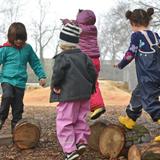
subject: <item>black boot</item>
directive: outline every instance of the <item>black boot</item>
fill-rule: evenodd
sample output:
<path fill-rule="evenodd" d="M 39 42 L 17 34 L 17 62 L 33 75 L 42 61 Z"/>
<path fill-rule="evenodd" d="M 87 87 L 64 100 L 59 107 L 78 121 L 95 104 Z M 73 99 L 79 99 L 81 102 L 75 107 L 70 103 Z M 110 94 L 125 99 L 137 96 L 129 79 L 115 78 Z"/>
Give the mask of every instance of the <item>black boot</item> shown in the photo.
<path fill-rule="evenodd" d="M 11 134 L 13 134 L 15 126 L 16 126 L 16 123 L 11 122 Z"/>

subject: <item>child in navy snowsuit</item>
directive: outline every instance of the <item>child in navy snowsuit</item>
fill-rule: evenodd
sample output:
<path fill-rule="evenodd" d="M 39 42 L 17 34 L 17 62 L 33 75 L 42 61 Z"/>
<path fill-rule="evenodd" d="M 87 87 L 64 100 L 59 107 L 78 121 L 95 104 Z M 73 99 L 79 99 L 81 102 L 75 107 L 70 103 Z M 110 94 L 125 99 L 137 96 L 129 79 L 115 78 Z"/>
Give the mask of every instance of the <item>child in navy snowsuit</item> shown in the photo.
<path fill-rule="evenodd" d="M 159 49 L 160 38 L 158 34 L 148 29 L 149 23 L 152 18 L 153 17 L 151 17 L 154 12 L 153 8 L 150 8 L 145 11 L 142 9 L 136 9 L 132 12 L 133 11 L 127 11 L 126 14 L 126 18 L 130 20 L 131 26 L 132 29 L 134 33 L 132 33 L 131 38 L 131 42 L 129 48 L 121 62 L 117 65 L 114 66 L 122 69 L 127 65 L 134 59 L 135 59 L 137 77 L 138 81 L 138 85 L 137 87 L 132 94 L 132 100 L 140 99 L 139 104 L 135 105 L 136 106 L 129 105 L 127 109 L 127 116 L 120 116 L 119 119 L 120 123 L 124 125 L 129 129 L 131 129 L 135 126 L 136 122 L 136 119 L 141 115 L 142 107 L 143 105 L 143 108 L 151 117 L 153 121 L 158 123 L 159 125 L 160 123 L 160 102 L 159 98 L 160 94 L 160 47 Z M 155 141 L 160 141 L 160 136 L 155 137 Z"/>

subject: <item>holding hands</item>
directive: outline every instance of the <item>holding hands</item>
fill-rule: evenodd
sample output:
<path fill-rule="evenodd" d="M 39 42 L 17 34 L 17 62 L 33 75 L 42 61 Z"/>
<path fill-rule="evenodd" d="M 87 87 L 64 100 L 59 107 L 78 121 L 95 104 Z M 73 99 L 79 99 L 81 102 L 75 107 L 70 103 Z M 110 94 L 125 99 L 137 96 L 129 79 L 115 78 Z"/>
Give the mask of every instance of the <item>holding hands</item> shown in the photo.
<path fill-rule="evenodd" d="M 46 80 L 47 79 L 43 78 L 39 80 L 39 85 L 43 87 L 46 85 Z"/>
<path fill-rule="evenodd" d="M 118 68 L 118 64 L 114 64 L 113 66 L 114 68 Z"/>
<path fill-rule="evenodd" d="M 72 21 L 68 19 L 60 19 L 64 25 L 68 23 L 72 24 Z"/>
<path fill-rule="evenodd" d="M 63 25 L 67 24 L 68 23 L 74 25 L 78 25 L 76 21 L 75 20 L 63 19 L 59 19 L 62 21 Z"/>

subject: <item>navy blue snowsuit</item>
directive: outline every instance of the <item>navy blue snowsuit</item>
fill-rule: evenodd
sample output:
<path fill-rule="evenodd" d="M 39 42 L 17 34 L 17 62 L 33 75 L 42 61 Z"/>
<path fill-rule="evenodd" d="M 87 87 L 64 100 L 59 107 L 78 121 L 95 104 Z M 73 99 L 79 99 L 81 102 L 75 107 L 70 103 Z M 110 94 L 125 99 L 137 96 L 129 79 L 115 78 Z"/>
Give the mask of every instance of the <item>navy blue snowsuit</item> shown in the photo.
<path fill-rule="evenodd" d="M 130 103 L 126 111 L 127 111 L 127 115 L 134 120 L 136 120 L 140 115 L 142 110 L 142 106 L 147 113 L 149 113 L 153 120 L 153 121 L 157 121 L 160 117 L 160 99 L 159 101 L 160 93 L 160 55 L 158 45 L 160 42 L 160 38 L 157 33 L 155 33 L 149 30 L 144 30 L 146 31 L 138 32 L 134 32 L 131 36 L 131 41 L 130 46 L 124 57 L 120 63 L 118 65 L 119 68 L 122 69 L 134 59 L 135 59 L 137 77 L 138 81 L 138 85 L 134 91 L 133 91 Z"/>

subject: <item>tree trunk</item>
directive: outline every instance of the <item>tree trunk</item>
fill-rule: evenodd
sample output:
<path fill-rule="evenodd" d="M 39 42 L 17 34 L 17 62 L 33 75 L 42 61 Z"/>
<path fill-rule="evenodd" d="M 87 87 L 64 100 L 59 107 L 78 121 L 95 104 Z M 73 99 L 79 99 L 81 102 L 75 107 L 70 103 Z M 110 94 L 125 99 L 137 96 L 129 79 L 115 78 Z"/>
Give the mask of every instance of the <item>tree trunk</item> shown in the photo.
<path fill-rule="evenodd" d="M 132 145 L 129 150 L 128 155 L 128 160 L 160 160 L 160 143 L 144 143 L 146 144 L 142 144 Z"/>
<path fill-rule="evenodd" d="M 130 130 L 127 129 L 120 125 L 116 125 L 109 122 L 105 120 L 99 120 L 94 123 L 90 125 L 91 133 L 90 137 L 89 138 L 89 144 L 90 148 L 91 148 L 102 153 L 105 157 L 112 159 L 113 158 L 117 158 L 119 154 L 120 155 L 127 156 L 129 147 L 133 145 L 134 144 L 148 143 L 151 139 L 151 137 L 148 130 L 143 126 L 139 125 L 135 126 L 134 129 Z"/>
<path fill-rule="evenodd" d="M 44 67 L 45 65 L 45 63 L 43 55 L 43 49 L 44 48 L 40 47 L 40 52 L 39 50 L 40 58 L 41 62 Z"/>
<path fill-rule="evenodd" d="M 16 146 L 21 149 L 27 149 L 35 147 L 39 141 L 40 137 L 41 131 L 40 123 L 34 119 L 26 119 L 28 118 L 20 120 L 18 123 L 17 123 L 13 132 L 13 141 Z"/>

